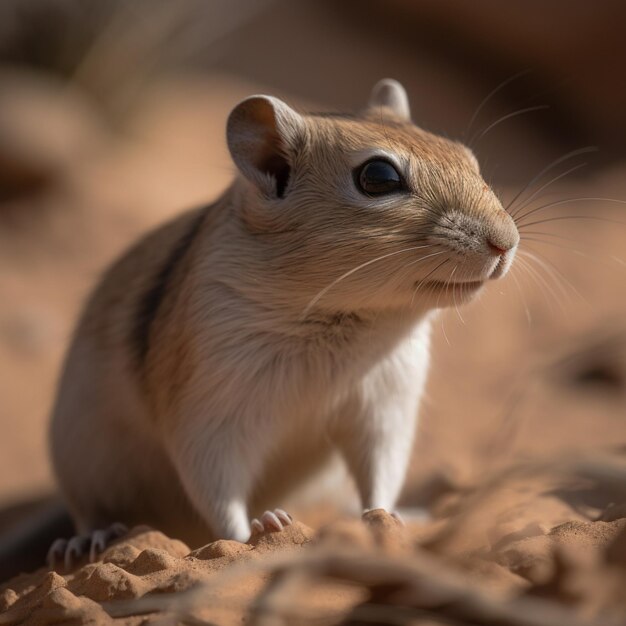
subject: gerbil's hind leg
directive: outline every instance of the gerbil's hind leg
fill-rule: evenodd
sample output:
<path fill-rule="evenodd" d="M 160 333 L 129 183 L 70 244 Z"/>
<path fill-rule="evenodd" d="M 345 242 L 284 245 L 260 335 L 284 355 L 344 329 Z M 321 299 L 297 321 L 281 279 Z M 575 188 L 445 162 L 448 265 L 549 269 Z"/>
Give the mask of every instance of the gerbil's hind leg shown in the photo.
<path fill-rule="evenodd" d="M 69 539 L 57 539 L 51 546 L 48 552 L 46 560 L 49 568 L 53 570 L 62 563 L 65 571 L 69 571 L 81 560 L 88 555 L 90 564 L 95 562 L 97 558 L 108 546 L 112 542 L 121 537 L 128 532 L 128 528 L 120 523 L 116 523 L 104 529 L 97 529 L 88 534 L 77 535 Z"/>

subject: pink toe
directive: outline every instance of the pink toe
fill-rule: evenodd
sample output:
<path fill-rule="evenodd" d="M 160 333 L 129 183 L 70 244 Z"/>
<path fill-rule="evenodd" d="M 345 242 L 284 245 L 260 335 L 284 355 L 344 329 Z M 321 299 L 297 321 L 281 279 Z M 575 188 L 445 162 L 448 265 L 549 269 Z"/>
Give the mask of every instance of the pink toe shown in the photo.
<path fill-rule="evenodd" d="M 274 513 L 275 513 L 276 517 L 281 521 L 283 525 L 288 526 L 292 524 L 293 520 L 291 516 L 288 513 L 281 509 L 275 509 Z"/>
<path fill-rule="evenodd" d="M 266 530 L 273 529 L 277 531 L 281 531 L 284 527 L 278 517 L 272 511 L 267 511 L 262 514 L 261 520 Z"/>

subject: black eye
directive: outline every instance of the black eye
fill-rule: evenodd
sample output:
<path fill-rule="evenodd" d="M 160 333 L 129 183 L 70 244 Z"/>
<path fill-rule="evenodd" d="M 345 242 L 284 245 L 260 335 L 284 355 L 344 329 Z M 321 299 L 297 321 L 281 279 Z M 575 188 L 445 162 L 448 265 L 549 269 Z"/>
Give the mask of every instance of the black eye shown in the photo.
<path fill-rule="evenodd" d="M 398 172 L 392 164 L 384 160 L 373 160 L 366 163 L 354 173 L 358 189 L 364 193 L 372 196 L 392 193 L 399 191 L 403 188 L 402 180 Z"/>

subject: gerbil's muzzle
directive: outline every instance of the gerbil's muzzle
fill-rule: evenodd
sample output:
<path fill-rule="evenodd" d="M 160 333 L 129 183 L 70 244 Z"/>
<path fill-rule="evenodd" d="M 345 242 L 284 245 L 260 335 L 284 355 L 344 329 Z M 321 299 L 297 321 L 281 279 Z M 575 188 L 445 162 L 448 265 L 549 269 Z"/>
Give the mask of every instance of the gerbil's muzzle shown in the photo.
<path fill-rule="evenodd" d="M 499 210 L 494 218 L 488 222 L 485 235 L 487 247 L 495 254 L 502 255 L 514 250 L 519 243 L 520 238 L 518 230 L 514 221 L 509 214 L 503 210 Z"/>
<path fill-rule="evenodd" d="M 508 213 L 501 208 L 494 217 L 487 222 L 485 233 L 486 246 L 490 254 L 500 258 L 489 277 L 491 279 L 499 278 L 505 275 L 510 267 L 514 258 L 515 252 L 520 240 L 520 236 L 516 225 L 514 221 Z"/>

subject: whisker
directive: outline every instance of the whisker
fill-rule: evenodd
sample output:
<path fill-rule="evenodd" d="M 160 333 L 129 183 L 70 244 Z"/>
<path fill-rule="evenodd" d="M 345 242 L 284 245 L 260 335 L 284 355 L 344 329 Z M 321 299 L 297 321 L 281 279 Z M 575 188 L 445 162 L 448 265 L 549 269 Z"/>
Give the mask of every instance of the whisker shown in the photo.
<path fill-rule="evenodd" d="M 446 259 L 437 265 L 429 272 L 426 275 L 416 286 L 413 291 L 410 303 L 410 307 L 413 307 L 415 299 L 415 297 L 420 289 L 421 286 L 426 282 L 429 277 L 433 274 L 440 268 L 446 265 L 449 259 Z M 426 296 L 430 291 L 434 291 L 435 287 L 432 285 L 428 287 L 424 293 Z M 432 257 L 445 253 L 445 250 L 438 253 L 430 256 L 434 256 Z M 407 265 L 412 265 L 416 262 L 412 262 Z"/>
<path fill-rule="evenodd" d="M 570 238 L 562 237 L 552 233 L 537 233 L 538 236 L 524 236 L 521 241 L 527 241 L 536 244 L 548 245 L 553 247 L 571 252 L 583 258 L 608 265 L 606 261 L 616 262 L 621 265 L 623 261 L 613 255 L 609 256 L 598 256 L 597 251 L 594 247 Z M 593 253 L 588 253 L 578 248 L 539 238 L 539 236 L 552 236 L 569 242 L 573 242 L 591 249 Z"/>
<path fill-rule="evenodd" d="M 465 320 L 459 308 L 456 297 L 456 291 L 457 285 L 453 285 L 453 298 L 457 315 L 462 325 L 466 325 Z M 464 286 L 462 282 L 458 286 L 459 297 L 463 298 L 466 295 L 467 287 Z M 461 276 L 462 281 L 467 274 L 465 271 L 465 274 Z"/>
<path fill-rule="evenodd" d="M 573 216 L 562 216 L 552 217 L 534 221 L 529 223 L 518 225 L 518 230 L 523 233 L 522 229 L 528 227 L 557 221 L 568 220 L 588 220 L 609 223 L 626 226 L 626 222 L 598 216 L 586 216 L 577 215 Z"/>
<path fill-rule="evenodd" d="M 521 299 L 528 325 L 530 326 L 532 323 L 532 317 L 523 291 L 515 273 L 517 270 L 517 264 L 511 268 L 510 275 L 515 284 Z"/>
<path fill-rule="evenodd" d="M 459 308 L 456 296 L 456 289 L 458 286 L 459 296 L 464 298 L 464 288 L 463 281 L 468 274 L 466 270 L 461 276 L 461 282 L 453 285 L 453 300 L 455 308 L 456 313 L 460 321 L 464 325 L 466 325 L 465 319 L 459 309 Z"/>
<path fill-rule="evenodd" d="M 406 228 L 392 230 L 382 227 L 380 229 L 363 232 L 358 234 L 333 232 L 324 237 L 321 233 L 317 240 L 323 242 L 333 245 L 344 242 L 349 244 L 356 241 L 373 241 L 394 244 L 403 243 L 420 243 L 428 240 L 431 234 L 429 231 L 418 231 L 407 233 Z M 250 235 L 257 238 L 264 237 L 284 235 L 289 235 L 299 231 L 299 227 L 291 227 L 279 230 L 265 231 L 261 232 L 249 231 Z"/>
<path fill-rule="evenodd" d="M 543 197 L 538 194 L 559 180 L 569 175 L 575 171 L 584 167 L 589 163 L 585 162 L 577 165 L 569 169 L 555 177 L 540 187 L 534 192 L 511 213 L 511 216 L 515 219 L 516 216 L 533 202 L 538 196 Z M 520 219 L 524 217 L 524 213 Z M 510 209 L 507 206 L 507 211 Z"/>
<path fill-rule="evenodd" d="M 414 291 L 411 301 L 411 305 L 413 305 L 414 298 L 421 286 L 425 283 L 427 279 L 439 269 L 449 262 L 449 259 L 445 259 L 442 263 L 439 264 L 432 270 L 419 282 Z"/>
<path fill-rule="evenodd" d="M 623 260 L 613 255 L 600 257 L 595 254 L 588 254 L 580 250 L 557 243 L 552 241 L 548 241 L 536 238 L 526 238 L 523 240 L 538 244 L 543 244 L 569 251 L 578 256 L 587 260 L 590 260 L 610 270 L 615 270 L 616 266 L 620 268 L 620 269 L 626 266 Z M 557 270 L 565 280 L 567 280 L 554 264 L 550 263 L 556 272 Z M 587 299 L 580 294 L 577 294 L 588 304 L 589 304 Z"/>
<path fill-rule="evenodd" d="M 339 282 L 358 271 L 372 264 L 390 257 L 400 254 L 431 246 L 414 246 L 382 255 L 359 265 L 346 272 L 332 282 L 325 288 L 320 291 L 309 303 L 305 308 L 301 316 L 303 318 L 305 318 L 312 307 L 334 286 Z M 423 259 L 428 258 L 428 257 L 423 257 Z"/>
<path fill-rule="evenodd" d="M 468 295 L 469 287 L 465 284 L 464 279 L 470 275 L 466 272 L 460 276 L 462 280 L 458 285 L 457 284 L 459 296 L 464 298 Z M 457 309 L 457 314 L 462 324 L 467 325 L 461 311 Z M 455 307 L 456 305 L 456 299 L 455 301 Z"/>
<path fill-rule="evenodd" d="M 440 255 L 445 253 L 446 252 L 442 250 L 435 253 L 430 254 L 425 257 L 422 257 L 411 262 L 406 264 L 405 267 L 408 267 L 417 263 L 423 260 L 425 260 L 432 257 Z"/>
<path fill-rule="evenodd" d="M 447 280 L 445 284 L 445 292 L 447 296 L 447 294 L 448 286 L 452 285 L 452 293 L 453 301 L 458 314 L 458 307 L 456 307 L 456 303 L 454 286 L 453 279 L 455 273 L 459 266 L 455 265 Z"/>
<path fill-rule="evenodd" d="M 451 343 L 445 329 L 445 315 L 441 315 L 440 318 L 440 322 L 443 336 L 448 346 L 451 346 Z M 437 299 L 436 307 L 438 308 L 441 295 L 441 293 L 440 293 Z"/>
<path fill-rule="evenodd" d="M 415 259 L 408 262 L 403 266 L 403 269 L 407 268 L 420 262 L 427 259 L 443 254 L 447 251 L 439 249 L 436 252 L 430 253 L 426 256 Z M 435 248 L 441 247 L 437 244 L 433 244 L 426 247 Z"/>
<path fill-rule="evenodd" d="M 445 330 L 445 315 L 441 315 L 439 318 L 443 336 L 448 346 L 452 345 Z M 437 296 L 436 305 L 435 303 L 435 308 L 439 308 L 439 304 L 443 290 L 440 290 Z M 444 288 L 447 292 L 448 280 L 444 284 Z"/>
<path fill-rule="evenodd" d="M 585 304 L 589 304 L 587 300 L 578 290 L 573 284 L 553 263 L 537 252 L 523 251 L 521 252 L 531 258 L 546 271 L 547 275 L 552 277 L 555 282 L 561 289 L 566 298 L 567 293 L 563 286 L 556 278 L 560 276 L 564 284 L 570 287 L 572 290 Z"/>
<path fill-rule="evenodd" d="M 556 294 L 553 293 L 555 300 L 560 306 L 563 313 L 568 312 L 562 303 L 569 300 L 569 305 L 571 305 L 570 295 L 567 291 L 562 283 L 558 279 L 560 275 L 563 281 L 581 301 L 588 305 L 586 300 L 568 279 L 550 263 L 549 265 L 543 261 L 539 256 L 528 251 L 523 251 L 522 254 L 527 257 L 528 261 L 532 261 L 537 265 L 539 269 L 543 270 L 548 278 L 552 280 L 558 289 L 563 300 L 563 302 L 556 297 Z"/>
<path fill-rule="evenodd" d="M 597 197 L 578 197 L 574 198 L 569 198 L 544 204 L 529 211 L 516 220 L 516 224 L 520 225 L 524 225 L 522 220 L 530 215 L 542 210 L 556 206 L 565 205 L 569 203 L 580 202 L 586 201 L 587 202 L 605 202 L 619 204 L 626 204 L 626 200 L 616 199 L 617 198 Z"/>
<path fill-rule="evenodd" d="M 398 271 L 393 273 L 389 276 L 389 280 L 385 282 L 385 284 L 379 286 L 369 294 L 372 299 L 375 299 L 380 292 L 382 290 L 392 285 L 394 287 L 402 285 L 404 282 L 406 277 L 410 274 L 410 270 L 407 271 L 406 266 L 404 266 Z M 378 317 L 380 311 L 377 311 L 374 320 Z M 372 331 L 373 325 L 370 329 L 370 334 Z"/>
<path fill-rule="evenodd" d="M 597 151 L 597 147 L 591 146 L 581 148 L 571 151 L 553 161 L 546 166 L 531 179 L 516 195 L 505 207 L 508 212 L 514 203 L 546 173 L 561 163 L 576 156 L 590 152 Z"/>
<path fill-rule="evenodd" d="M 528 260 L 522 257 L 522 251 L 519 251 L 517 261 L 518 265 L 524 268 L 529 276 L 532 278 L 539 288 L 539 290 L 551 310 L 552 308 L 552 302 L 554 301 L 562 307 L 562 303 L 557 299 L 550 286 L 543 277 L 532 265 Z M 552 296 L 553 300 L 552 300 L 547 296 Z M 564 307 L 561 311 L 565 312 Z"/>
<path fill-rule="evenodd" d="M 470 132 L 474 124 L 480 113 L 487 103 L 500 91 L 505 87 L 519 78 L 528 74 L 532 71 L 529 69 L 525 69 L 504 80 L 491 91 L 487 95 L 481 102 L 476 109 L 469 122 L 467 129 L 464 134 L 466 137 Z"/>
<path fill-rule="evenodd" d="M 552 246 L 561 249 L 566 250 L 583 257 L 594 260 L 597 260 L 597 258 L 587 254 L 578 249 L 551 241 L 547 241 L 536 237 L 528 237 L 524 236 L 522 240 L 534 243 L 538 243 Z"/>
<path fill-rule="evenodd" d="M 538 243 L 545 243 L 568 250 L 574 251 L 581 255 L 585 255 L 587 258 L 599 260 L 597 253 L 600 246 L 594 246 L 587 242 L 576 239 L 555 233 L 539 231 L 526 231 L 522 233 L 521 240 L 526 241 L 534 241 Z M 574 243 L 580 246 L 585 247 L 593 252 L 593 255 L 588 255 L 583 251 L 576 248 L 565 246 L 564 245 L 560 246 L 554 242 L 538 239 L 534 239 L 528 235 L 537 237 L 540 236 L 554 238 L 568 242 Z M 624 264 L 623 260 L 613 255 L 605 257 L 620 264 Z"/>
<path fill-rule="evenodd" d="M 443 292 L 447 298 L 449 288 L 452 284 L 452 279 L 455 272 L 458 267 L 458 264 L 455 266 L 445 282 L 443 291 L 440 292 L 437 298 L 436 308 L 439 308 L 439 303 Z M 446 332 L 445 327 L 445 317 L 443 314 L 440 318 L 441 320 L 441 326 L 443 335 L 448 345 L 451 345 L 451 343 Z M 453 301 L 454 299 L 454 285 L 453 288 Z"/>
<path fill-rule="evenodd" d="M 485 128 L 478 136 L 474 136 L 467 144 L 471 147 L 476 142 L 481 140 L 485 135 L 495 127 L 503 122 L 515 117 L 532 112 L 536 111 L 549 109 L 550 105 L 536 105 L 536 106 L 524 108 L 513 112 L 503 116 Z"/>

